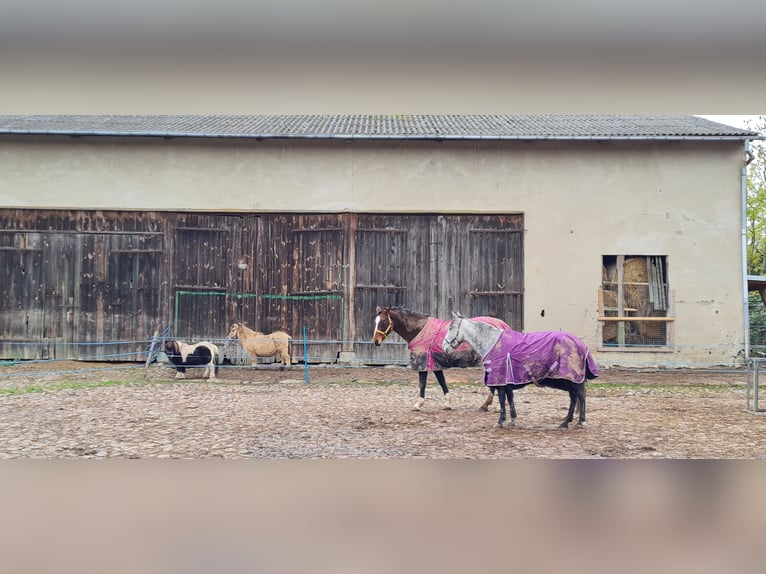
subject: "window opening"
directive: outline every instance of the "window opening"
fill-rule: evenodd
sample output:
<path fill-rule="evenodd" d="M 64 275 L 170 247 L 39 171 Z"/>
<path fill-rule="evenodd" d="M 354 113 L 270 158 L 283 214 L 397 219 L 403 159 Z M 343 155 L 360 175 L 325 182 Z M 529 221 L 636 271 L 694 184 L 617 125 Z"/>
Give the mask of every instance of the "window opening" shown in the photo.
<path fill-rule="evenodd" d="M 602 283 L 599 292 L 599 321 L 602 344 L 605 350 L 643 350 L 647 348 L 668 349 L 672 346 L 673 325 L 672 294 L 669 288 L 667 258 L 660 255 L 604 255 L 602 263 Z"/>

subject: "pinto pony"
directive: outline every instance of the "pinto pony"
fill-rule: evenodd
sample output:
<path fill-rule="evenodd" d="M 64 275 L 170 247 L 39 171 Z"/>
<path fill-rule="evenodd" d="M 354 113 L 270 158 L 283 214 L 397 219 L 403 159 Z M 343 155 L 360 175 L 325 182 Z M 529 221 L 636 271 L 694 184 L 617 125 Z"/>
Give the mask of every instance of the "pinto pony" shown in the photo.
<path fill-rule="evenodd" d="M 576 426 L 582 429 L 585 425 L 586 403 L 585 381 L 599 376 L 597 366 L 588 348 L 581 339 L 569 333 L 554 331 L 522 333 L 508 329 L 502 329 L 454 314 L 455 318 L 450 324 L 443 342 L 444 350 L 453 349 L 464 343 L 468 343 L 481 355 L 486 375 L 485 385 L 497 388 L 501 411 L 496 427 L 502 427 L 506 419 L 506 397 L 511 407 L 511 426 L 515 425 L 516 412 L 513 403 L 513 390 L 531 384 L 559 389 L 569 392 L 570 402 L 568 413 L 560 428 L 568 428 L 569 423 L 573 421 L 575 406 L 579 407 L 579 420 Z"/>
<path fill-rule="evenodd" d="M 276 331 L 270 334 L 266 334 L 250 329 L 241 323 L 232 323 L 227 339 L 238 339 L 246 352 L 251 358 L 253 367 L 257 364 L 257 357 L 271 357 L 278 354 L 281 360 L 282 365 L 282 369 L 291 367 L 291 361 L 289 351 L 289 343 L 292 337 L 283 331 Z"/>
<path fill-rule="evenodd" d="M 481 365 L 481 357 L 467 344 L 445 351 L 442 346 L 442 342 L 449 326 L 449 321 L 436 318 L 400 307 L 388 307 L 382 308 L 378 306 L 376 310 L 375 327 L 373 342 L 379 347 L 393 330 L 407 342 L 410 353 L 411 368 L 418 371 L 419 379 L 419 397 L 414 406 L 414 410 L 420 410 L 425 400 L 425 391 L 428 372 L 433 372 L 444 394 L 444 408 L 448 410 L 452 408 L 451 399 L 444 375 L 443 370 L 452 367 L 475 367 Z M 475 321 L 482 321 L 500 328 L 510 328 L 503 320 L 490 317 L 476 317 Z M 481 409 L 486 410 L 491 403 L 493 394 L 491 390 Z"/>
<path fill-rule="evenodd" d="M 202 342 L 194 344 L 189 344 L 174 340 L 167 340 L 165 343 L 165 354 L 167 355 L 169 362 L 176 366 L 176 379 L 181 379 L 185 378 L 185 371 L 187 367 L 206 367 L 203 376 L 211 380 L 215 377 L 217 370 L 217 364 L 220 359 L 220 353 L 218 348 L 215 344 L 208 342 Z"/>

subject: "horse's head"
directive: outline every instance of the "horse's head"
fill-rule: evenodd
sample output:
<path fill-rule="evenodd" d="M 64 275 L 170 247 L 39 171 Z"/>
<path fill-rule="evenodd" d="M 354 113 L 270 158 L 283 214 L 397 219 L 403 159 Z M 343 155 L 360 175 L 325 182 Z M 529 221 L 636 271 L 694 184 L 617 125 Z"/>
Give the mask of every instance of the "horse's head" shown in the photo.
<path fill-rule="evenodd" d="M 387 307 L 383 309 L 379 306 L 376 308 L 375 327 L 373 341 L 376 346 L 380 346 L 393 329 L 393 322 L 390 315 L 391 308 Z"/>
<path fill-rule="evenodd" d="M 464 340 L 464 334 L 461 330 L 465 317 L 459 313 L 452 312 L 453 319 L 450 323 L 446 334 L 442 343 L 442 347 L 443 351 L 449 353 L 460 345 Z"/>
<path fill-rule="evenodd" d="M 173 340 L 165 340 L 165 353 L 169 356 L 173 356 L 178 354 L 178 345 L 177 341 Z"/>
<path fill-rule="evenodd" d="M 227 337 L 228 339 L 232 339 L 237 338 L 240 327 L 240 324 L 235 322 L 231 326 Z"/>

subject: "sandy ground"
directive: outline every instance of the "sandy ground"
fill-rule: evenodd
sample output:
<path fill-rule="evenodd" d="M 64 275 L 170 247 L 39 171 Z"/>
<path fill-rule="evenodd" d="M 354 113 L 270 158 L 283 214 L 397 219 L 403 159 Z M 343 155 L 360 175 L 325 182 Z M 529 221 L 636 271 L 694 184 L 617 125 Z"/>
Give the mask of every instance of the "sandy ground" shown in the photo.
<path fill-rule="evenodd" d="M 646 372 L 609 369 L 588 386 L 586 429 L 559 430 L 569 404 L 566 392 L 530 386 L 515 393 L 518 415 L 516 427 L 494 428 L 498 412 L 496 399 L 488 413 L 478 410 L 486 395 L 479 369 L 453 369 L 446 372 L 454 409 L 444 411 L 440 388 L 430 374 L 424 408 L 416 412 L 412 407 L 417 397 L 417 373 L 405 368 L 311 366 L 307 385 L 301 364 L 285 372 L 270 366 L 221 368 L 214 382 L 192 377 L 178 382 L 173 371 L 163 365 L 122 365 L 63 362 L 4 365 L 0 368 L 0 458 L 128 458 L 391 459 L 527 459 L 615 458 L 622 459 L 687 458 L 737 459 L 766 458 L 766 416 L 746 411 L 746 370 L 683 370 Z"/>

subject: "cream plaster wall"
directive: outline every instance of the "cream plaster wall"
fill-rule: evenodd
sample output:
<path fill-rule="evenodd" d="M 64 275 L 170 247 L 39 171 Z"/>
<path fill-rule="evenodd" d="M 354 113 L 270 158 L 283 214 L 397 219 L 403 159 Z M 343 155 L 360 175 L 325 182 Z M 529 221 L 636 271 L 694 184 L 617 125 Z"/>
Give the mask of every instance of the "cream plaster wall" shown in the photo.
<path fill-rule="evenodd" d="M 740 364 L 744 341 L 740 205 L 740 173 L 744 156 L 741 143 L 553 142 L 429 142 L 200 140 L 137 138 L 0 137 L 0 207 L 27 208 L 254 211 L 525 213 L 525 330 L 566 330 L 583 337 L 593 350 L 597 345 L 597 291 L 601 278 L 602 254 L 666 255 L 676 303 L 675 353 L 596 353 L 601 364 L 633 366 L 699 366 Z"/>

